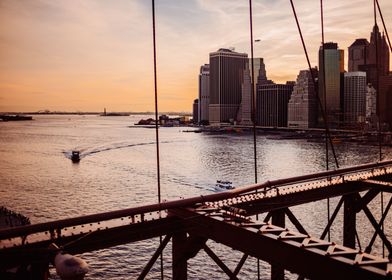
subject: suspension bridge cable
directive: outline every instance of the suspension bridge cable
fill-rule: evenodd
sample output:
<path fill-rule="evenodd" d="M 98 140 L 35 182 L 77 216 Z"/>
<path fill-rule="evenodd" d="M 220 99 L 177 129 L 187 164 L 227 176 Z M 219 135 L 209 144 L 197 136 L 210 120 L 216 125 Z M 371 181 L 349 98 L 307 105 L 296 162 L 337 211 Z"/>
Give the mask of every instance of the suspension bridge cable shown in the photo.
<path fill-rule="evenodd" d="M 322 46 L 322 62 L 323 60 L 322 68 L 323 82 L 324 104 L 324 109 L 326 113 L 327 111 L 326 88 L 326 84 L 325 63 L 325 50 L 324 43 L 325 45 L 324 26 L 324 21 L 323 4 L 323 0 L 320 0 L 320 12 L 321 24 Z M 326 169 L 328 172 L 329 168 L 329 155 L 328 144 L 327 131 L 327 127 L 326 125 L 325 132 L 325 140 L 326 162 Z M 329 225 L 330 217 L 330 200 L 328 196 L 327 201 L 327 217 L 328 223 Z M 331 240 L 330 229 L 329 227 L 328 229 L 328 241 L 330 241 Z"/>
<path fill-rule="evenodd" d="M 383 15 L 379 4 L 378 0 L 376 0 L 376 2 L 378 9 L 383 25 L 386 35 L 388 42 L 391 52 L 392 52 L 392 47 L 388 32 L 386 27 Z"/>
<path fill-rule="evenodd" d="M 320 0 L 320 10 L 321 26 L 322 46 L 322 59 L 323 63 L 322 65 L 323 85 L 323 89 L 324 107 L 324 111 L 327 112 L 326 87 L 326 85 L 325 78 L 326 80 L 325 67 L 325 50 L 324 43 L 325 45 L 324 29 L 324 25 L 323 6 L 323 2 L 324 1 Z M 329 168 L 329 159 L 328 146 L 327 129 L 327 125 L 325 128 L 325 135 L 326 133 L 325 141 L 326 161 L 326 169 L 328 172 Z"/>
<path fill-rule="evenodd" d="M 381 163 L 382 159 L 382 145 L 381 124 L 380 99 L 379 80 L 379 32 L 377 22 L 377 11 L 376 7 L 378 3 L 376 0 L 373 0 L 374 16 L 374 23 L 375 29 L 375 33 L 376 59 L 376 86 L 377 100 L 376 109 L 378 121 L 378 131 L 379 153 L 379 160 Z M 380 203 L 381 213 L 383 213 L 383 192 L 381 192 L 380 195 Z M 383 239 L 382 241 L 382 250 L 383 258 L 385 255 L 384 245 L 385 246 Z M 382 222 L 381 228 L 383 231 L 383 224 Z"/>
<path fill-rule="evenodd" d="M 382 145 L 381 124 L 381 119 L 380 104 L 380 100 L 379 79 L 379 65 L 379 36 L 379 32 L 377 22 L 376 1 L 377 0 L 373 0 L 374 14 L 374 26 L 377 27 L 375 31 L 376 31 L 374 35 L 375 35 L 376 56 L 376 63 L 375 61 L 376 67 L 376 90 L 377 102 L 376 107 L 378 122 L 378 134 L 379 154 L 379 160 L 381 163 L 382 159 Z"/>
<path fill-rule="evenodd" d="M 152 0 L 152 10 L 153 44 L 153 52 L 154 74 L 154 84 L 155 106 L 155 127 L 156 145 L 156 149 L 157 171 L 157 177 L 158 199 L 158 203 L 161 203 L 161 196 L 160 173 L 160 159 L 159 144 L 159 140 L 158 113 L 158 109 L 157 78 L 157 74 L 156 51 L 156 33 L 155 10 L 155 0 Z M 160 257 L 160 263 L 161 279 L 163 279 L 163 257 L 161 252 Z M 162 236 L 160 236 L 160 245 L 162 242 Z"/>
<path fill-rule="evenodd" d="M 252 0 L 249 0 L 250 24 L 250 33 L 251 55 L 251 69 L 252 73 L 251 86 L 251 91 L 252 97 L 251 101 L 252 113 L 253 130 L 253 134 L 254 162 L 254 173 L 255 183 L 257 184 L 258 180 L 257 167 L 257 151 L 256 122 L 256 101 L 254 87 L 255 83 L 254 78 L 254 58 L 253 37 L 253 25 L 252 4 Z"/>
<path fill-rule="evenodd" d="M 251 115 L 253 126 L 253 140 L 254 160 L 254 175 L 255 183 L 256 185 L 258 181 L 257 166 L 257 143 L 256 120 L 256 106 L 255 104 L 256 102 L 254 86 L 255 85 L 254 64 L 254 59 L 253 36 L 253 19 L 252 4 L 252 0 L 249 0 L 249 11 L 250 17 L 249 15 L 250 27 L 250 35 L 251 57 L 251 71 L 252 75 L 251 80 L 251 96 L 252 94 L 251 103 L 251 111 L 252 117 Z M 260 261 L 261 260 L 257 259 L 257 279 L 260 279 Z M 258 220 L 258 215 L 256 215 L 256 219 Z"/>
<path fill-rule="evenodd" d="M 294 0 L 290 0 L 291 5 L 296 22 L 300 37 L 307 61 L 312 80 L 316 91 L 318 92 L 318 90 L 316 86 L 316 82 L 309 58 L 306 46 L 303 37 L 301 28 L 298 19 L 293 1 Z M 339 165 L 335 151 L 330 132 L 329 128 L 328 123 L 327 115 L 323 108 L 322 103 L 321 105 L 321 100 L 318 94 L 316 94 L 321 113 L 323 118 L 329 142 L 333 155 L 335 163 L 337 169 L 339 169 Z"/>

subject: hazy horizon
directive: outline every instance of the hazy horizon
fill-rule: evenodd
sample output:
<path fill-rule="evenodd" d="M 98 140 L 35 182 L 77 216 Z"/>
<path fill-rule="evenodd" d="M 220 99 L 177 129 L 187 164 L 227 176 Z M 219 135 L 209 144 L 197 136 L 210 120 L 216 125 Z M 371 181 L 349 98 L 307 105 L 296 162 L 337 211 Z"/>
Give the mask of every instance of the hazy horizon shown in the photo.
<path fill-rule="evenodd" d="M 124 0 L 109 1 L 89 0 L 80 1 L 50 0 L 2 0 L 0 4 L 0 112 L 34 112 L 39 110 L 101 112 L 105 106 L 109 112 L 154 111 L 151 1 L 137 0 L 130 1 Z M 198 95 L 198 75 L 200 66 L 209 62 L 209 53 L 223 47 L 235 47 L 236 51 L 250 54 L 249 39 L 249 14 L 248 1 L 228 0 L 192 0 L 186 1 L 156 0 L 159 112 L 191 112 L 193 101 Z M 295 79 L 299 71 L 308 68 L 289 1 L 279 0 L 275 1 L 261 0 L 253 2 L 254 38 L 262 41 L 255 44 L 255 57 L 264 57 L 268 78 L 281 83 Z M 359 0 L 331 0 L 324 3 L 326 41 L 335 41 L 345 52 L 345 62 L 347 66 L 347 47 L 358 38 L 369 38 L 374 23 L 373 14 L 373 1 Z M 297 0 L 295 4 L 313 67 L 317 65 L 317 54 L 321 40 L 320 30 L 319 1 Z M 387 27 L 392 26 L 392 1 L 379 0 Z M 379 19 L 380 30 L 384 29 Z"/>

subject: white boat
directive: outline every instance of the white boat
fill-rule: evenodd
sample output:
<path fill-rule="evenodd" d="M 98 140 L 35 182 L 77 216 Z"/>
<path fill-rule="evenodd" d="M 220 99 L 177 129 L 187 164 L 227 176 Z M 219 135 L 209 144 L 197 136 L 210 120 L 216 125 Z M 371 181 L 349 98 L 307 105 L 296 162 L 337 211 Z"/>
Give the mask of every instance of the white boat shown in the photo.
<path fill-rule="evenodd" d="M 216 184 L 215 185 L 215 189 L 220 191 L 225 190 L 230 190 L 234 189 L 234 185 L 233 187 L 232 182 L 228 181 L 217 180 Z"/>

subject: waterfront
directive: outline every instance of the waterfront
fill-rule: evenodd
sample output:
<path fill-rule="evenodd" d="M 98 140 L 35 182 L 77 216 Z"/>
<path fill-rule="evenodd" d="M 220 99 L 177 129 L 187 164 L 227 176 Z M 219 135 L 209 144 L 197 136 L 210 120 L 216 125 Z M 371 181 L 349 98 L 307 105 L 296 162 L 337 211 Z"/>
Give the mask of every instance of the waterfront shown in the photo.
<path fill-rule="evenodd" d="M 30 218 L 33 223 L 117 209 L 156 202 L 155 130 L 130 126 L 141 116 L 108 118 L 93 116 L 53 116 L 36 116 L 33 122 L 0 124 L 0 177 L 2 181 L 0 196 L 1 204 Z M 253 183 L 253 139 L 251 134 L 224 135 L 197 133 L 182 133 L 183 128 L 160 128 L 161 152 L 162 196 L 166 200 L 212 193 L 215 181 L 219 179 L 230 180 L 237 186 Z M 309 143 L 304 140 L 272 140 L 261 134 L 258 138 L 258 154 L 259 182 L 324 170 L 324 143 Z M 148 260 L 156 246 L 155 242 L 146 241 L 83 255 L 92 267 L 87 279 L 132 279 Z M 347 144 L 342 143 L 336 146 L 341 166 L 347 166 L 378 160 L 378 147 Z M 294 208 L 294 212 L 309 231 L 318 235 L 326 223 L 325 201 Z M 189 279 L 225 278 L 218 268 L 210 261 L 209 270 L 205 270 L 206 255 L 202 253 L 190 261 Z M 239 277 L 245 279 L 255 279 L 255 260 L 249 260 Z M 82 157 L 80 164 L 73 164 L 68 157 L 73 149 L 80 149 Z M 230 267 L 234 266 L 242 254 L 229 252 L 224 258 Z M 170 275 L 170 249 L 165 254 L 165 274 Z M 218 254 L 225 255 L 227 251 L 220 251 L 219 245 L 213 246 Z M 332 238 L 341 238 L 337 229 Z M 391 152 L 387 149 L 385 158 L 390 158 Z M 156 279 L 156 271 L 149 278 Z M 263 276 L 268 275 L 268 270 L 263 270 Z"/>

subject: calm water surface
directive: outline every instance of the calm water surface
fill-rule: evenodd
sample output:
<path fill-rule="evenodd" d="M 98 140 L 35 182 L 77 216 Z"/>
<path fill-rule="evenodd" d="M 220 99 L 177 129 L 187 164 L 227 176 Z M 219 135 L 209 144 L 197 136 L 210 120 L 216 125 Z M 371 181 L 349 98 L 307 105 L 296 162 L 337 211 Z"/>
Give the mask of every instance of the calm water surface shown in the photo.
<path fill-rule="evenodd" d="M 116 117 L 49 115 L 34 117 L 35 121 L 23 122 L 0 122 L 0 204 L 29 217 L 33 223 L 131 207 L 157 202 L 155 133 L 153 129 L 134 127 L 134 123 L 145 116 Z M 185 133 L 186 128 L 160 128 L 161 170 L 161 185 L 162 199 L 169 200 L 212 193 L 215 181 L 219 179 L 229 180 L 238 186 L 254 183 L 253 150 L 253 139 L 251 134 L 222 135 L 199 133 Z M 257 141 L 259 182 L 274 179 L 311 173 L 325 170 L 324 144 L 307 142 L 303 140 L 269 140 L 266 135 L 259 135 Z M 136 277 L 157 247 L 157 240 L 149 240 L 89 253 L 83 255 L 92 269 L 85 279 L 132 279 Z M 326 201 L 322 201 L 292 208 L 309 233 L 319 236 L 326 224 Z M 336 146 L 339 162 L 341 167 L 376 161 L 378 157 L 378 147 L 342 143 Z M 189 279 L 225 279 L 226 277 L 202 250 L 196 258 L 189 260 Z M 232 269 L 243 254 L 209 241 L 210 246 Z M 256 279 L 255 259 L 249 258 L 239 275 L 240 279 Z M 372 233 L 369 223 L 361 213 L 358 218 L 360 224 L 358 228 L 360 237 L 368 241 Z M 332 232 L 332 239 L 341 242 L 341 214 Z M 69 158 L 71 150 L 80 149 L 82 158 L 80 164 L 72 164 Z M 165 275 L 171 276 L 170 245 L 165 252 Z M 371 205 L 372 210 L 378 218 L 381 206 L 377 197 Z M 147 279 L 157 279 L 159 267 L 155 266 Z M 268 265 L 263 263 L 262 275 L 266 280 L 269 276 Z M 390 159 L 392 154 L 390 149 L 384 148 L 384 159 Z M 392 233 L 391 224 L 389 219 L 386 224 L 387 232 Z M 375 250 L 380 253 L 382 247 L 378 241 Z M 332 198 L 331 207 L 338 202 Z"/>

